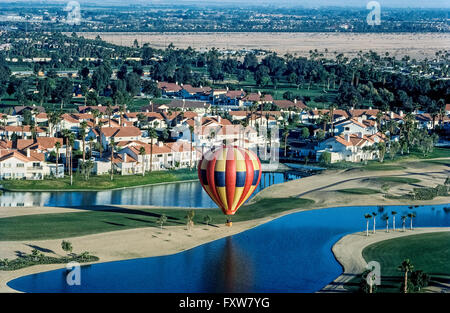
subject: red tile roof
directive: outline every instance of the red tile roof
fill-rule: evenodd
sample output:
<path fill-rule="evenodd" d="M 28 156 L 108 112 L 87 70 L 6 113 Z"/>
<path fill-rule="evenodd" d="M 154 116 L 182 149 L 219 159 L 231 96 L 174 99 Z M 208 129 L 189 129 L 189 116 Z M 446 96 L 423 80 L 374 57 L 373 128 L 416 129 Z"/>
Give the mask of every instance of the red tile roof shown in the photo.
<path fill-rule="evenodd" d="M 109 138 L 110 137 L 132 137 L 141 136 L 141 132 L 139 128 L 135 127 L 103 127 L 102 129 L 102 133 L 105 137 Z M 96 130 L 94 130 L 95 134 L 97 134 L 98 135 Z"/>
<path fill-rule="evenodd" d="M 157 84 L 159 89 L 162 89 L 167 92 L 177 92 L 181 90 L 182 88 L 182 87 L 174 83 L 162 82 L 158 82 L 158 84 Z"/>

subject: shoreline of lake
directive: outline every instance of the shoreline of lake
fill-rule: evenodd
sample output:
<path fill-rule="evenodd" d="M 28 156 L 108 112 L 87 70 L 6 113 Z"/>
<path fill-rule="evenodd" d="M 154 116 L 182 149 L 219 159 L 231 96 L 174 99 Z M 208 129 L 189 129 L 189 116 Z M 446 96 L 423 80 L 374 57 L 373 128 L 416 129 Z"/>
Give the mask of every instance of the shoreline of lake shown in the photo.
<path fill-rule="evenodd" d="M 345 289 L 345 284 L 360 274 L 366 269 L 367 263 L 362 255 L 363 249 L 378 242 L 403 237 L 438 232 L 450 232 L 450 227 L 422 227 L 420 228 L 413 228 L 413 230 L 407 229 L 404 233 L 401 229 L 397 229 L 395 232 L 391 229 L 389 233 L 380 228 L 374 235 L 370 229 L 367 237 L 365 231 L 355 233 L 346 235 L 339 239 L 332 247 L 332 252 L 338 263 L 342 266 L 343 270 L 342 274 L 318 292 L 325 293 L 350 292 Z"/>
<path fill-rule="evenodd" d="M 45 245 L 45 249 L 53 250 L 61 257 L 64 253 L 59 245 L 62 240 L 69 240 L 76 249 L 76 252 L 87 251 L 100 258 L 99 261 L 83 264 L 87 265 L 152 257 L 165 256 L 180 253 L 194 248 L 229 236 L 236 235 L 288 215 L 305 211 L 330 209 L 330 207 L 315 207 L 307 209 L 293 209 L 277 214 L 254 220 L 234 223 L 232 227 L 217 224 L 215 228 L 207 229 L 199 225 L 188 232 L 184 226 L 172 226 L 162 231 L 154 227 L 133 229 L 103 233 L 77 237 L 34 241 L 27 240 L 22 242 L 13 241 L 3 242 L 0 251 L 7 249 L 17 251 L 23 250 L 25 246 L 41 246 Z M 14 271 L 0 271 L 0 292 L 20 292 L 7 286 L 8 282 L 17 278 L 58 269 L 65 267 L 60 264 L 52 264 L 48 265 L 37 265 Z M 149 239 L 155 236 L 165 236 L 173 242 L 160 241 L 150 247 L 142 239 Z M 450 203 L 450 197 L 444 201 L 440 200 L 429 201 L 420 205 L 445 205 Z M 335 281 L 342 278 L 344 269 Z M 111 250 L 110 242 L 114 242 L 114 249 Z M 409 206 L 403 202 L 396 205 Z"/>
<path fill-rule="evenodd" d="M 436 198 L 432 200 L 424 201 L 401 199 L 387 199 L 382 194 L 368 195 L 350 195 L 337 193 L 335 189 L 341 187 L 352 188 L 359 187 L 363 184 L 369 185 L 374 183 L 366 180 L 379 177 L 408 175 L 421 178 L 426 177 L 420 184 L 424 186 L 434 186 L 447 177 L 449 172 L 446 166 L 433 164 L 420 168 L 416 166 L 415 173 L 409 173 L 406 169 L 387 172 L 335 171 L 320 174 L 268 187 L 257 195 L 258 199 L 263 198 L 271 198 L 275 195 L 289 197 L 298 196 L 300 192 L 316 202 L 311 210 L 324 209 L 332 207 L 353 206 L 367 206 L 400 205 L 404 206 L 413 205 L 432 205 L 441 204 L 445 205 L 450 203 L 450 196 Z M 101 258 L 99 263 L 117 260 L 132 259 L 153 256 L 172 254 L 190 249 L 194 247 L 250 229 L 291 213 L 305 211 L 305 209 L 292 209 L 256 220 L 234 223 L 232 228 L 221 225 L 205 231 L 199 227 L 195 227 L 196 236 L 187 236 L 184 227 L 172 226 L 171 231 L 170 242 L 163 246 L 151 247 L 141 242 L 143 238 L 153 235 L 158 236 L 156 228 L 144 228 L 118 231 L 75 238 L 65 238 L 74 242 L 75 249 L 85 250 Z M 11 273 L 0 273 L 0 292 L 13 292 L 10 288 L 6 286 L 6 282 L 15 278 L 62 267 L 38 266 Z M 405 192 L 405 187 L 412 188 L 417 185 L 402 184 L 392 189 L 392 193 Z M 23 250 L 25 246 L 18 242 L 10 242 L 12 251 Z M 97 241 L 97 247 L 104 249 L 103 255 L 99 251 L 89 247 L 88 243 L 92 243 L 95 237 Z M 59 246 L 61 239 L 52 242 L 54 250 L 63 253 Z M 132 248 L 127 241 L 121 245 L 117 244 L 126 237 L 122 234 L 128 234 L 129 242 L 134 243 Z M 117 251 L 112 251 L 108 245 L 113 242 Z M 49 244 L 51 240 L 36 242 L 36 244 Z M 39 207 L 34 210 L 39 215 Z M 90 239 L 83 242 L 84 237 Z M 25 243 L 30 244 L 31 240 Z M 4 242 L 2 246 L 8 243 Z"/>

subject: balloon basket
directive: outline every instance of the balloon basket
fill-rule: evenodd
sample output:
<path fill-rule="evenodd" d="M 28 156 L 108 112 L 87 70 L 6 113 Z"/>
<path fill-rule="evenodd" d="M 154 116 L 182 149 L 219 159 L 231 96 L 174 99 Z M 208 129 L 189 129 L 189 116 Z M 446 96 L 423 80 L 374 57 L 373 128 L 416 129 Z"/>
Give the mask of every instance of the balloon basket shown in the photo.
<path fill-rule="evenodd" d="M 227 221 L 225 225 L 229 227 L 233 226 L 232 225 L 232 223 L 233 222 L 229 221 L 228 222 Z"/>

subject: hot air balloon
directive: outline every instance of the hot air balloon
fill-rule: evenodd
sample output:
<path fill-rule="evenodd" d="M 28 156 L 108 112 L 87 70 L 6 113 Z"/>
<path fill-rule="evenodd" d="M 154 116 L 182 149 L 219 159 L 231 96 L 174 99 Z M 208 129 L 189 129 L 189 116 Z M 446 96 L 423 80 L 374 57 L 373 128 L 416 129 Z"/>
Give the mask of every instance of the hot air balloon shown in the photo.
<path fill-rule="evenodd" d="M 249 150 L 234 146 L 223 146 L 220 149 L 206 153 L 203 157 L 198 166 L 198 175 L 203 188 L 228 218 L 227 225 L 231 227 L 231 216 L 234 215 L 239 208 L 251 195 L 254 192 L 260 181 L 262 172 L 261 168 L 261 164 L 256 154 Z"/>

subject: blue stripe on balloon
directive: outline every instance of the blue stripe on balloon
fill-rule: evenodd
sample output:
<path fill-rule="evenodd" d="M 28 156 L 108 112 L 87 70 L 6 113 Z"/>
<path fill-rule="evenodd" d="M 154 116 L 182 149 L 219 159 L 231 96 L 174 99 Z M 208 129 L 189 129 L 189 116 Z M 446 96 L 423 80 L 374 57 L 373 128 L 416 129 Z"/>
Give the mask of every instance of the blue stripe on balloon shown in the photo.
<path fill-rule="evenodd" d="M 246 172 L 236 172 L 236 187 L 243 187 L 245 186 L 246 176 Z"/>
<path fill-rule="evenodd" d="M 256 185 L 258 181 L 259 175 L 260 170 L 255 170 L 254 173 L 253 179 L 252 186 L 255 186 Z"/>
<path fill-rule="evenodd" d="M 215 179 L 215 183 L 216 187 L 226 187 L 225 176 L 225 172 L 215 171 L 214 175 Z"/>
<path fill-rule="evenodd" d="M 208 185 L 207 174 L 207 170 L 201 170 L 201 180 L 204 185 Z"/>

